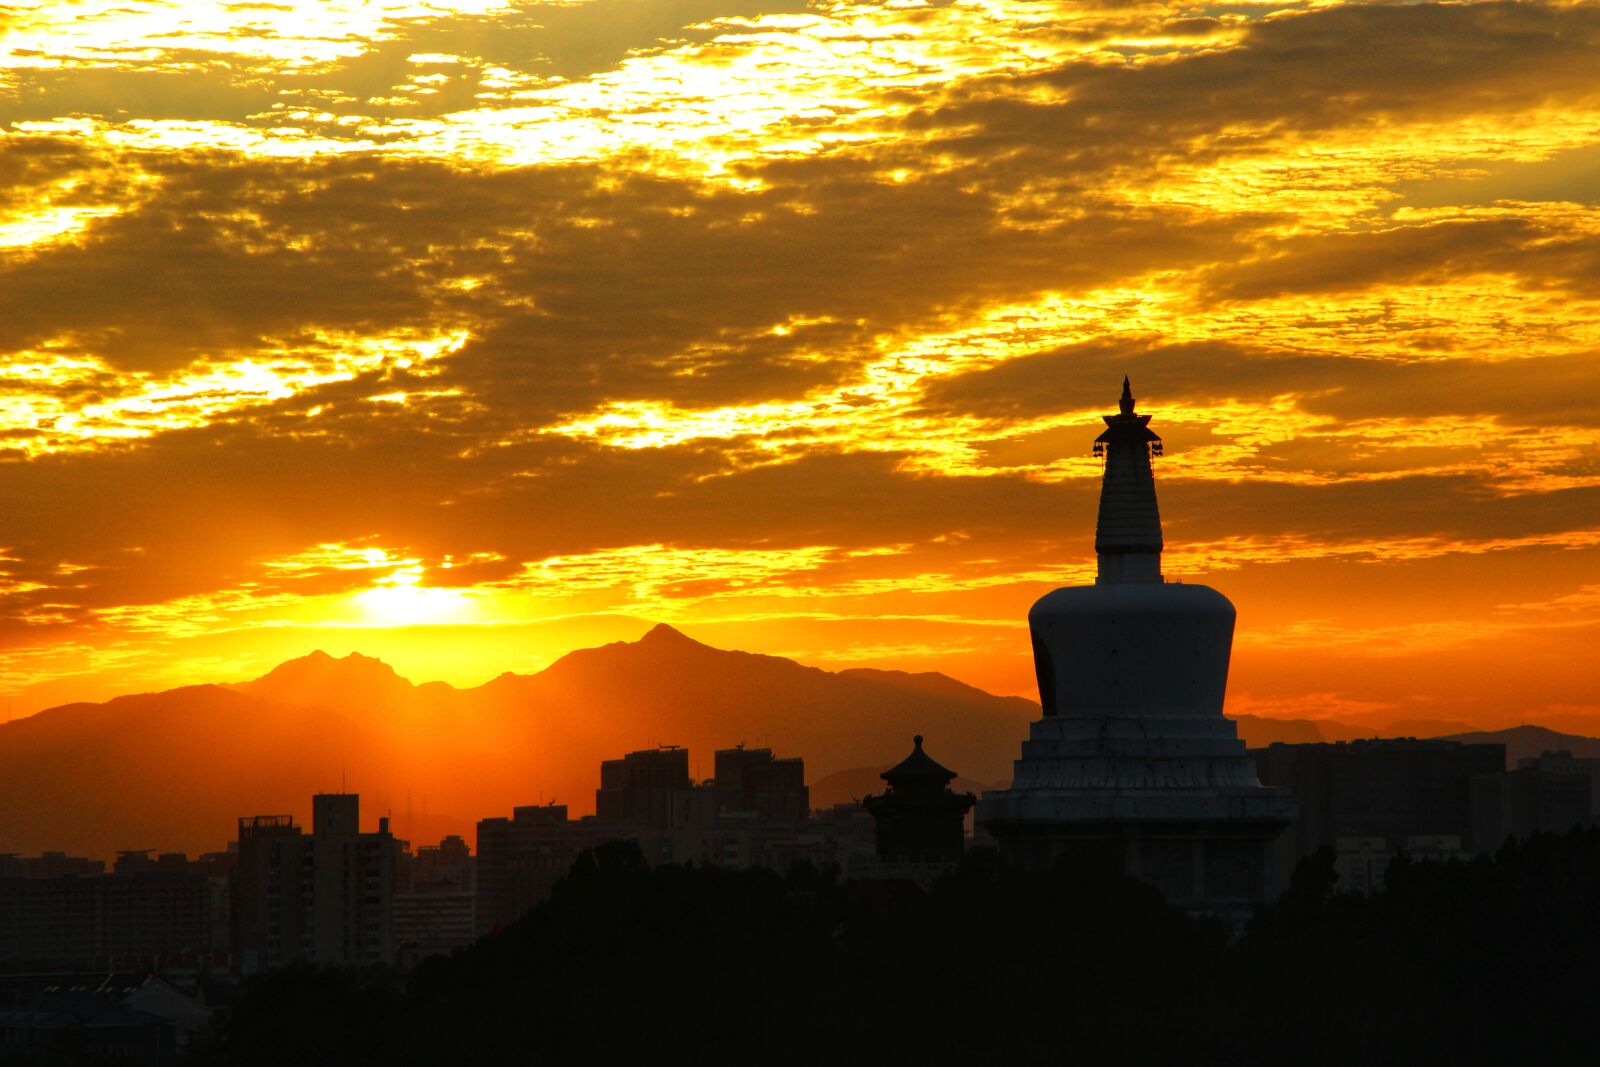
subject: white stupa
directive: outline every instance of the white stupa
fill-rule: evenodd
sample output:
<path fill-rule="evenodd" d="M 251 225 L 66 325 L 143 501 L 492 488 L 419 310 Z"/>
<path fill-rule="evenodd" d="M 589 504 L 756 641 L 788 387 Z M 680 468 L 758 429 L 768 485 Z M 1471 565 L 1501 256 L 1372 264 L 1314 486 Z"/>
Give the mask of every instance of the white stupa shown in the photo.
<path fill-rule="evenodd" d="M 1295 801 L 1287 790 L 1263 787 L 1232 721 L 1222 714 L 1236 610 L 1225 596 L 1205 586 L 1165 582 L 1161 572 L 1162 535 L 1151 464 L 1162 444 L 1139 413 L 1126 378 L 1120 405 L 1093 448 L 1106 458 L 1095 541 L 1099 564 L 1096 585 L 1055 589 L 1033 605 L 1029 618 L 1043 717 L 1032 725 L 1009 789 L 983 793 L 975 819 L 1013 863 L 1026 867 L 1046 866 L 1071 847 L 1092 844 L 1114 848 L 1129 873 L 1160 888 L 1173 902 L 1199 910 L 1230 911 L 1276 894 L 1270 844 L 1295 816 Z"/>

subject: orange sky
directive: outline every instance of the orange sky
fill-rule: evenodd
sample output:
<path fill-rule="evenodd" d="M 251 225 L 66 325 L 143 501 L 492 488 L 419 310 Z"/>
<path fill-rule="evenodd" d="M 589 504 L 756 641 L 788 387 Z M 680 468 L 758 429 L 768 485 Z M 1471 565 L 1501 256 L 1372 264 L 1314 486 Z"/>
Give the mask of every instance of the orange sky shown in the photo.
<path fill-rule="evenodd" d="M 16 716 L 69 700 L 254 675 L 312 648 L 380 655 L 412 679 L 472 684 L 667 620 L 711 644 L 789 655 L 817 665 L 938 669 L 998 692 L 1032 692 L 1024 613 L 1042 591 L 1090 576 L 1097 465 L 1088 449 L 1126 371 L 1168 450 L 1157 468 L 1171 575 L 1216 585 L 1241 609 L 1229 707 L 1258 714 L 1453 718 L 1494 724 L 1600 711 L 1600 226 L 1600 5 L 1532 2 L 1404 5 L 705 0 L 179 3 L 152 0 L 24 0 L 0 13 L 0 694 Z"/>

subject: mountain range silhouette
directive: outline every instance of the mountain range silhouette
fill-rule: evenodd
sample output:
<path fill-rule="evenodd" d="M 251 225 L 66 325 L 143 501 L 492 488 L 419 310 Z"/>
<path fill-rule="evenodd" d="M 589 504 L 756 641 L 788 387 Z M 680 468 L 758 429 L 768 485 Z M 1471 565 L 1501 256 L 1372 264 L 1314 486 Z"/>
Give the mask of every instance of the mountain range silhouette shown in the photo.
<path fill-rule="evenodd" d="M 964 777 L 986 783 L 1008 781 L 1014 748 L 1039 706 L 1020 697 L 999 697 L 942 675 L 863 669 L 829 672 L 779 657 L 715 649 L 661 624 L 637 640 L 574 651 L 535 675 L 503 674 L 481 686 L 460 689 L 438 682 L 414 685 L 381 661 L 357 653 L 338 659 L 320 651 L 289 661 L 254 680 L 232 685 L 204 685 L 57 707 L 0 727 L 0 851 L 33 853 L 48 848 L 105 857 L 118 849 L 218 850 L 234 835 L 237 817 L 261 813 L 308 815 L 311 793 L 344 789 L 362 794 L 364 823 L 391 812 L 401 835 L 414 830 L 423 842 L 441 826 L 470 835 L 474 820 L 554 799 L 579 814 L 591 811 L 601 760 L 662 743 L 687 746 L 697 776 L 711 776 L 714 750 L 744 743 L 806 758 L 809 779 L 897 763 L 918 733 Z"/>
<path fill-rule="evenodd" d="M 0 726 L 0 852 L 34 853 L 49 849 L 106 857 L 120 849 L 208 851 L 225 848 L 241 815 L 288 813 L 308 820 L 311 794 L 345 789 L 362 794 L 365 824 L 390 813 L 400 835 L 429 844 L 447 831 L 473 838 L 473 822 L 525 803 L 565 802 L 574 815 L 591 812 L 600 761 L 661 743 L 687 746 L 696 777 L 711 776 L 714 750 L 743 743 L 805 758 L 815 807 L 843 801 L 881 787 L 876 773 L 902 759 L 916 733 L 971 791 L 1007 783 L 1018 744 L 1040 707 L 1026 698 L 996 696 L 941 674 L 867 669 L 823 670 L 780 657 L 713 648 L 660 624 L 637 640 L 570 652 L 536 675 L 503 674 L 476 688 L 411 683 L 380 660 L 354 653 L 338 659 L 320 651 L 285 662 L 259 678 L 234 685 L 203 685 L 61 706 Z M 1382 731 L 1329 720 L 1283 720 L 1238 715 L 1241 736 L 1252 745 L 1408 734 L 1504 742 L 1510 761 L 1555 747 L 1600 756 L 1600 741 L 1533 726 L 1467 734 L 1451 721 L 1400 723 Z"/>

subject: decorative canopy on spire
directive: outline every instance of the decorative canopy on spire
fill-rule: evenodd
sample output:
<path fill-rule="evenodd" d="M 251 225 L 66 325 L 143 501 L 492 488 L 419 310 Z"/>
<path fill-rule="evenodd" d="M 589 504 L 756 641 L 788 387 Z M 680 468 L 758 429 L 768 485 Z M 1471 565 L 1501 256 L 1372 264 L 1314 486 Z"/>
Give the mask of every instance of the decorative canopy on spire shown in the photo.
<path fill-rule="evenodd" d="M 1161 455 L 1161 439 L 1147 427 L 1152 416 L 1137 414 L 1129 379 L 1125 375 L 1118 414 L 1103 416 L 1107 429 L 1095 440 L 1095 454 L 1106 458 L 1096 531 L 1100 582 L 1161 581 L 1159 556 L 1164 546 L 1151 466 L 1151 455 Z"/>

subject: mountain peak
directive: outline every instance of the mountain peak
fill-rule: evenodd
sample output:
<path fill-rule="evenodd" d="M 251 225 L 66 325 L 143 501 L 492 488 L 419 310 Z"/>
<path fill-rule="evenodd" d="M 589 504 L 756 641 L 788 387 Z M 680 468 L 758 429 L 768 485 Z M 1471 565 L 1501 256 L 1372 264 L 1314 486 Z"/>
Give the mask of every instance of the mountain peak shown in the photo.
<path fill-rule="evenodd" d="M 391 666 L 379 659 L 354 652 L 342 657 L 335 657 L 320 649 L 303 656 L 283 662 L 264 675 L 233 688 L 258 698 L 291 705 L 320 705 L 335 708 L 389 705 L 412 694 L 413 684 L 398 675 Z"/>
<path fill-rule="evenodd" d="M 675 628 L 665 623 L 659 623 L 640 638 L 639 643 L 661 644 L 672 643 L 694 645 L 702 644 L 694 640 Z"/>
<path fill-rule="evenodd" d="M 382 660 L 353 651 L 342 657 L 335 657 L 323 650 L 317 649 L 303 656 L 284 661 L 255 681 L 262 681 L 272 677 L 317 672 L 359 673 L 364 675 L 398 677 L 393 668 Z"/>

